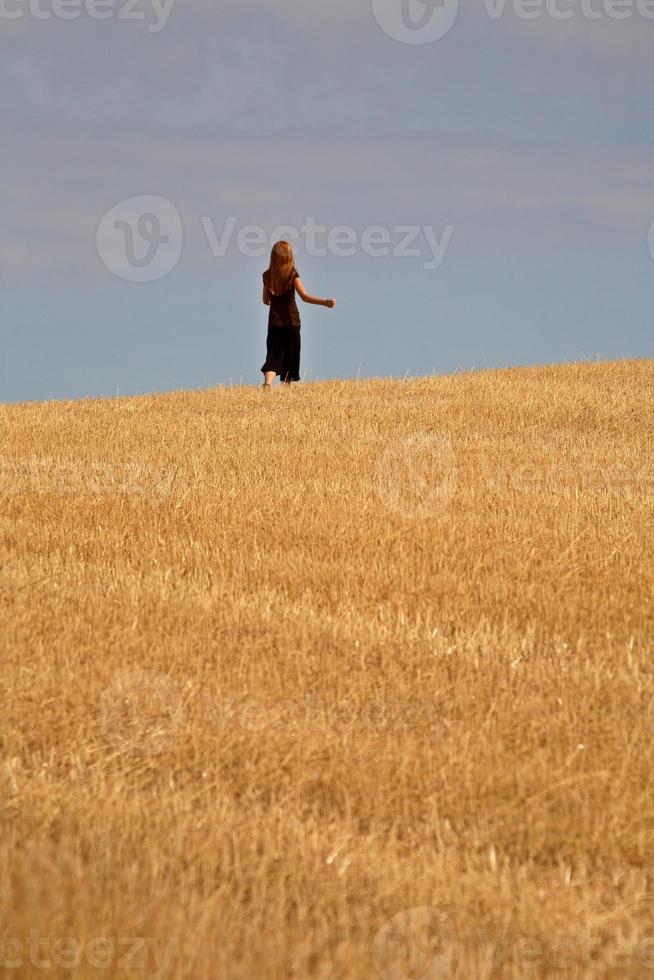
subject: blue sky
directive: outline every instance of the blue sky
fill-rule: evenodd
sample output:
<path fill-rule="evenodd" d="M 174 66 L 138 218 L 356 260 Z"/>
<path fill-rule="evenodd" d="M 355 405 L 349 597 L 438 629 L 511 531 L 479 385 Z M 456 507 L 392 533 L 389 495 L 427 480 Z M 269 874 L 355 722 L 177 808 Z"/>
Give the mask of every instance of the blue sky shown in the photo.
<path fill-rule="evenodd" d="M 38 0 L 39 18 L 32 11 L 37 0 L 4 0 L 0 5 L 0 112 L 4 145 L 0 161 L 4 219 L 0 227 L 0 400 L 14 401 L 127 394 L 261 380 L 267 320 L 260 287 L 266 257 L 246 254 L 232 242 L 225 255 L 214 255 L 206 228 L 259 226 L 266 248 L 280 224 L 301 229 L 309 217 L 329 229 L 346 225 L 356 241 L 352 256 L 298 254 L 298 267 L 310 291 L 338 299 L 336 311 L 303 306 L 303 377 L 317 378 L 421 375 L 465 368 L 601 358 L 653 356 L 654 262 L 647 243 L 654 216 L 654 4 L 641 0 L 613 8 L 605 0 L 543 0 L 540 16 L 526 20 L 516 0 L 494 10 L 497 0 L 460 0 L 452 29 L 433 43 L 405 43 L 392 35 L 402 0 L 291 4 L 285 0 L 166 0 L 142 0 L 131 10 L 124 0 L 107 0 L 103 21 L 91 16 L 83 0 L 74 20 L 55 16 L 57 0 Z M 179 257 L 167 275 L 144 282 L 128 281 L 113 272 L 102 218 L 118 203 L 144 196 L 166 198 L 180 218 Z M 451 233 L 437 268 L 424 268 L 432 256 L 422 233 L 413 243 L 417 255 L 397 255 L 398 228 L 429 228 L 437 240 Z M 392 254 L 366 255 L 361 243 L 371 225 L 386 229 Z M 419 0 L 407 0 L 413 18 L 443 16 Z"/>

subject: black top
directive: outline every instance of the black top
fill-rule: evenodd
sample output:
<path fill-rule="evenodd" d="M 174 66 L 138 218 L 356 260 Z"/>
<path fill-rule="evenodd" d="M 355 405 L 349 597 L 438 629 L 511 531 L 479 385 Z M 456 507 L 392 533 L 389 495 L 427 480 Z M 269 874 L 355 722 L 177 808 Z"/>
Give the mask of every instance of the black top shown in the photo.
<path fill-rule="evenodd" d="M 289 288 L 282 294 L 274 296 L 269 293 L 270 303 L 268 326 L 280 326 L 287 325 L 300 326 L 300 314 L 296 303 L 294 282 L 300 275 L 294 267 L 290 280 Z M 269 269 L 262 274 L 264 283 L 267 287 L 269 280 Z"/>

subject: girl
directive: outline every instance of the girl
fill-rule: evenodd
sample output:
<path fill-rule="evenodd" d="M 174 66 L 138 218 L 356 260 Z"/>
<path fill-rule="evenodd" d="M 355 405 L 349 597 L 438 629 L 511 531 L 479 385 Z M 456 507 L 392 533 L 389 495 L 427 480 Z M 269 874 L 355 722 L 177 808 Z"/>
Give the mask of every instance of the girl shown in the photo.
<path fill-rule="evenodd" d="M 293 249 L 287 241 L 279 241 L 272 249 L 269 269 L 263 274 L 263 303 L 270 307 L 267 340 L 267 358 L 261 370 L 264 374 L 264 388 L 271 388 L 276 375 L 280 375 L 281 381 L 289 384 L 293 381 L 299 381 L 300 351 L 301 346 L 300 335 L 301 321 L 295 298 L 295 291 L 305 303 L 335 308 L 335 299 L 319 299 L 307 293 L 296 269 Z"/>

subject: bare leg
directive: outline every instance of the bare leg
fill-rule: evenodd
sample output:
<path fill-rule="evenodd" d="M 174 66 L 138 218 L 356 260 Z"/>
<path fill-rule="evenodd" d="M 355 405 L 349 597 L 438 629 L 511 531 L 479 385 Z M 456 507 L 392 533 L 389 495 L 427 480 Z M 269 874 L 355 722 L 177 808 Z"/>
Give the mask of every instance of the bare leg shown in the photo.
<path fill-rule="evenodd" d="M 263 387 L 272 387 L 274 380 L 276 376 L 275 372 L 265 372 L 264 375 L 265 380 Z"/>

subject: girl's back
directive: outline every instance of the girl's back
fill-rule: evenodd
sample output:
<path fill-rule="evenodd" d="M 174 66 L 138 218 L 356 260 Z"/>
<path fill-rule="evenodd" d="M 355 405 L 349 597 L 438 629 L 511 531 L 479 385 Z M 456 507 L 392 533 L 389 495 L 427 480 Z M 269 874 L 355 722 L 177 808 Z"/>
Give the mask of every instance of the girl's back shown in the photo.
<path fill-rule="evenodd" d="M 269 292 L 270 303 L 269 316 L 269 325 L 278 326 L 287 325 L 300 326 L 300 316 L 296 301 L 294 282 L 299 276 L 297 270 L 293 268 L 288 287 L 284 292 L 276 296 Z M 270 269 L 263 274 L 264 285 L 270 290 Z"/>

